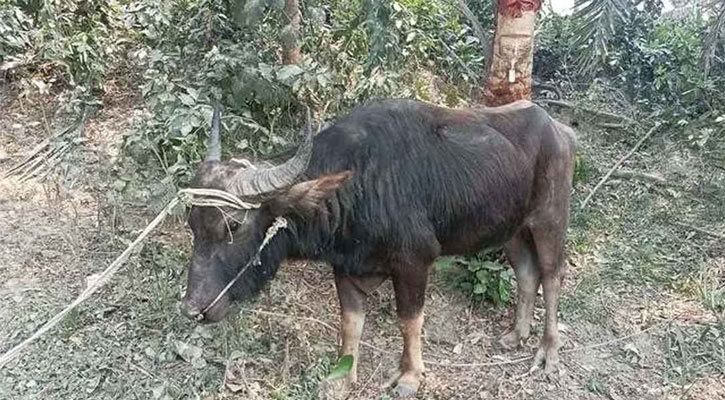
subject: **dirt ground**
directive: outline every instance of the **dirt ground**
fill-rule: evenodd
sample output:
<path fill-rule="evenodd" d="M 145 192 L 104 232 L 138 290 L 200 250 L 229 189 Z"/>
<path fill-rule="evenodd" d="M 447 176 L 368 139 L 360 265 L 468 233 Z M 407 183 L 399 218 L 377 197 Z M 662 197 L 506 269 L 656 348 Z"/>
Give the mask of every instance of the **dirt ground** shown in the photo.
<path fill-rule="evenodd" d="M 675 217 L 714 232 L 725 232 L 721 196 L 725 195 L 724 172 L 702 167 L 696 157 L 661 136 L 627 166 L 646 168 L 680 184 L 674 187 L 613 178 L 586 211 L 573 210 L 569 241 L 569 269 L 560 310 L 563 340 L 560 375 L 548 378 L 527 370 L 541 332 L 540 322 L 524 349 L 504 352 L 492 344 L 512 321 L 513 309 L 472 300 L 440 276 L 434 276 L 427 295 L 424 356 L 428 367 L 418 399 L 725 399 L 725 244 L 716 237 L 668 223 Z M 323 264 L 304 262 L 284 265 L 271 287 L 254 303 L 241 305 L 239 315 L 213 326 L 197 326 L 180 316 L 177 305 L 185 283 L 184 266 L 191 240 L 182 222 L 169 220 L 107 286 L 0 372 L 0 399 L 229 399 L 315 399 L 318 385 L 336 358 L 338 306 L 330 269 Z M 77 296 L 86 285 L 88 277 L 105 269 L 152 217 L 138 202 L 113 200 L 112 179 L 120 136 L 131 131 L 130 121 L 137 101 L 112 101 L 88 122 L 87 139 L 48 180 L 21 183 L 12 178 L 0 181 L 0 352 L 16 345 Z M 358 381 L 350 399 L 385 399 L 391 394 L 384 386 L 396 364 L 403 342 L 397 330 L 391 286 L 387 283 L 369 298 Z M 7 89 L 0 91 L 0 172 L 5 171 L 47 135 L 39 101 L 25 102 Z M 577 185 L 573 209 L 626 147 L 609 145 L 618 138 L 594 135 L 581 127 L 582 152 L 587 155 L 593 177 Z M 536 322 L 542 321 L 541 303 L 536 310 Z"/>

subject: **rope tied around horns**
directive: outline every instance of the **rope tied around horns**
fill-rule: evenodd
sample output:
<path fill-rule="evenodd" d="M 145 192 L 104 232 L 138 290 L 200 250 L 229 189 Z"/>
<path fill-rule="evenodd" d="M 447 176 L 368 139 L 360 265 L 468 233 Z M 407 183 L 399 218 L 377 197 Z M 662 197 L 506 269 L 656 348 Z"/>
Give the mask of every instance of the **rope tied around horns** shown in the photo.
<path fill-rule="evenodd" d="M 255 209 L 260 207 L 260 203 L 251 203 L 245 202 L 236 196 L 228 192 L 214 189 L 200 189 L 190 188 L 180 190 L 178 193 L 181 199 L 191 205 L 205 207 L 214 207 L 220 210 L 229 231 L 230 239 L 232 241 L 232 234 L 229 226 L 228 219 L 233 219 L 229 214 L 224 211 L 224 207 L 236 209 Z M 257 266 L 261 264 L 260 255 L 262 251 L 273 237 L 282 229 L 287 228 L 287 221 L 284 217 L 278 216 L 267 230 L 263 240 L 255 254 L 238 272 L 225 286 L 209 305 L 193 318 L 197 321 L 203 320 L 204 314 L 216 305 L 221 299 L 251 266 Z"/>
<path fill-rule="evenodd" d="M 230 216 L 224 209 L 246 210 L 259 208 L 261 204 L 245 202 L 238 197 L 226 191 L 211 189 L 188 188 L 179 190 L 176 197 L 171 200 L 166 206 L 146 227 L 136 238 L 96 279 L 89 283 L 87 288 L 71 303 L 50 319 L 33 334 L 0 356 L 0 370 L 21 353 L 23 349 L 42 336 L 55 326 L 69 313 L 98 290 L 103 287 L 120 268 L 128 258 L 132 252 L 173 210 L 178 204 L 190 205 L 202 207 L 214 207 L 220 210 L 227 226 Z M 259 265 L 259 256 L 261 252 L 279 231 L 287 227 L 287 220 L 282 217 L 277 217 L 273 223 L 267 230 L 266 234 L 255 255 L 220 292 L 211 304 L 206 307 L 199 315 L 197 319 L 210 309 L 223 297 L 250 266 Z"/>

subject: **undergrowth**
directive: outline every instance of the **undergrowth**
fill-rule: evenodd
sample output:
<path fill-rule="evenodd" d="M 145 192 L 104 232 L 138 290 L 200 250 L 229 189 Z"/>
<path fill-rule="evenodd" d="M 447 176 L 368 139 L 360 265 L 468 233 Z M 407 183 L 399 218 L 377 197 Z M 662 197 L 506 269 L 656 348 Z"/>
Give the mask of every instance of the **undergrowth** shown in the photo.
<path fill-rule="evenodd" d="M 508 264 L 504 263 L 501 250 L 500 251 L 483 252 L 473 257 L 447 256 L 438 258 L 435 263 L 436 271 L 446 280 L 465 293 L 470 293 L 476 299 L 489 301 L 498 306 L 507 304 L 511 301 L 514 281 L 513 271 Z"/>

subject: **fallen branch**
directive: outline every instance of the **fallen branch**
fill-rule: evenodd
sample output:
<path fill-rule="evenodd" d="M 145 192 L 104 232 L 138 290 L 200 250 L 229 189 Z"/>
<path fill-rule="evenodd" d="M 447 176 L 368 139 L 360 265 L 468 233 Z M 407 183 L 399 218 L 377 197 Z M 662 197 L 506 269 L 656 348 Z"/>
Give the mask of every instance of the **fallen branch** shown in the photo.
<path fill-rule="evenodd" d="M 623 129 L 628 127 L 631 125 L 628 123 L 599 123 L 595 125 L 600 128 L 615 129 Z"/>
<path fill-rule="evenodd" d="M 480 363 L 446 363 L 436 362 L 424 360 L 425 364 L 445 367 L 458 368 L 483 367 L 499 366 L 510 365 L 519 363 L 530 360 L 534 358 L 533 356 L 527 356 L 512 360 L 499 361 Z"/>
<path fill-rule="evenodd" d="M 243 308 L 239 311 L 245 312 L 249 312 L 254 314 L 270 316 L 282 318 L 289 318 L 311 322 L 316 323 L 326 328 L 331 331 L 336 331 L 338 330 L 325 322 L 315 318 L 292 315 L 267 311 Z"/>
<path fill-rule="evenodd" d="M 562 354 L 573 353 L 575 352 L 589 350 L 614 344 L 630 339 L 648 332 L 654 329 L 665 325 L 673 321 L 675 317 L 673 317 L 635 333 L 610 340 L 598 343 L 567 349 L 561 351 Z M 460 368 L 497 366 L 508 365 L 519 363 L 533 359 L 533 355 L 512 360 L 482 363 L 459 363 L 449 364 L 437 362 L 425 361 L 423 362 L 427 364 L 448 367 L 456 367 Z"/>
<path fill-rule="evenodd" d="M 659 175 L 648 173 L 641 172 L 630 170 L 619 170 L 612 173 L 612 176 L 620 178 L 629 179 L 637 179 L 649 181 L 659 184 L 663 185 L 667 185 L 667 180 L 663 177 Z"/>
<path fill-rule="evenodd" d="M 700 233 L 708 235 L 717 238 L 721 239 L 725 239 L 725 235 L 714 232 L 698 227 L 683 223 L 675 221 L 669 221 L 673 224 L 682 227 L 694 230 Z"/>
<path fill-rule="evenodd" d="M 552 84 L 545 83 L 534 81 L 532 84 L 532 89 L 539 90 L 546 90 L 552 92 L 556 95 L 559 100 L 563 98 L 563 96 L 561 92 L 558 87 Z"/>
<path fill-rule="evenodd" d="M 316 323 L 317 324 L 326 328 L 332 332 L 338 332 L 338 329 L 333 327 L 325 322 L 315 318 L 273 312 L 243 308 L 239 311 L 253 313 L 255 314 L 271 316 L 281 318 L 289 318 Z M 361 340 L 360 343 L 363 346 L 367 347 L 380 353 L 387 354 L 391 354 L 392 352 L 385 350 L 379 348 L 371 344 Z"/>
<path fill-rule="evenodd" d="M 584 209 L 590 200 L 599 189 L 618 168 L 637 151 L 642 144 L 662 125 L 657 124 L 651 128 L 635 145 L 626 155 L 618 160 L 615 164 L 605 175 L 594 188 L 581 204 L 580 209 Z"/>
<path fill-rule="evenodd" d="M 628 117 L 608 112 L 586 107 L 577 104 L 573 104 L 565 101 L 560 100 L 546 99 L 539 99 L 534 102 L 547 105 L 554 105 L 574 110 L 578 109 L 586 112 L 592 114 L 608 118 L 617 120 L 624 121 L 631 125 L 635 124 L 635 121 Z"/>
<path fill-rule="evenodd" d="M 0 370 L 13 359 L 18 356 L 23 349 L 42 336 L 56 325 L 69 313 L 99 289 L 104 286 L 123 264 L 132 252 L 138 245 L 142 241 L 147 237 L 149 233 L 155 229 L 178 203 L 179 199 L 175 198 L 169 202 L 169 203 L 127 248 L 121 255 L 117 258 L 100 274 L 96 280 L 92 281 L 84 291 L 70 304 L 48 321 L 32 335 L 8 351 L 0 357 Z"/>
<path fill-rule="evenodd" d="M 577 347 L 570 349 L 562 350 L 563 354 L 576 352 L 579 351 L 589 350 L 621 342 L 643 334 L 674 321 L 675 317 L 671 317 L 666 320 L 635 333 L 617 338 L 607 341 L 584 346 Z"/>

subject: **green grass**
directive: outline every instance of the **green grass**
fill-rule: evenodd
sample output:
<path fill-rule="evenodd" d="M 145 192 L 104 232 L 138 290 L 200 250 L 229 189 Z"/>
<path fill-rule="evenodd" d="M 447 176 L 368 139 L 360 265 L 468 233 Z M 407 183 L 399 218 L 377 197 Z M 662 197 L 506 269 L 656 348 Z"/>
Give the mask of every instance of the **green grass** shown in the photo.
<path fill-rule="evenodd" d="M 666 370 L 670 378 L 683 385 L 700 376 L 725 374 L 725 321 L 721 321 L 707 324 L 687 326 L 675 325 L 670 326 L 664 338 L 665 353 L 668 366 Z"/>

